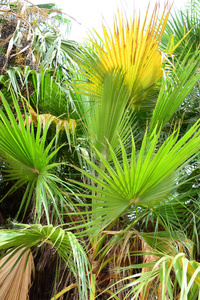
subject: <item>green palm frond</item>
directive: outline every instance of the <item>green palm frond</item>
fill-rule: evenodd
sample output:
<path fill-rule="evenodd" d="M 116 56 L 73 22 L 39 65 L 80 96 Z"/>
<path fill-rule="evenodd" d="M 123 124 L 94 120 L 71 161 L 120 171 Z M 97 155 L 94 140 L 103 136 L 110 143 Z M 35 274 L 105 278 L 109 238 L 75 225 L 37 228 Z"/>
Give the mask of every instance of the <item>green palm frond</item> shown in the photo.
<path fill-rule="evenodd" d="M 199 237 L 198 233 L 200 229 L 200 222 L 199 203 L 198 198 L 199 194 L 194 195 L 193 191 L 189 190 L 188 193 L 172 197 L 172 195 L 170 201 L 166 201 L 159 206 L 155 208 L 155 218 L 159 218 L 165 227 L 166 227 L 172 232 L 177 230 L 183 233 L 190 239 L 194 242 L 195 246 L 194 252 L 199 254 Z"/>
<path fill-rule="evenodd" d="M 126 81 L 122 72 L 116 70 L 105 76 L 102 86 L 100 87 L 96 98 L 91 105 L 90 113 L 90 117 L 83 118 L 83 121 L 85 121 L 91 143 L 94 146 L 106 157 L 110 160 L 109 149 L 106 139 L 107 139 L 112 147 L 116 150 L 118 146 L 118 132 L 121 132 L 122 139 L 126 137 L 128 127 L 130 126 L 131 114 L 128 110 L 128 102 L 130 94 Z"/>
<path fill-rule="evenodd" d="M 69 98 L 61 82 L 53 75 L 51 71 L 45 70 L 42 67 L 40 74 L 28 67 L 23 70 L 18 67 L 16 67 L 9 70 L 2 76 L 0 81 L 4 86 L 2 92 L 6 98 L 8 100 L 12 103 L 12 97 L 11 92 L 13 91 L 29 109 L 33 120 L 36 126 L 38 124 L 38 118 L 44 129 L 48 125 L 57 133 L 55 143 L 64 132 L 64 134 L 67 139 L 70 149 L 76 140 L 76 130 L 77 124 L 76 117 L 74 110 L 71 106 Z"/>
<path fill-rule="evenodd" d="M 62 81 L 56 78 L 51 72 L 42 68 L 40 74 L 38 74 L 33 70 L 29 79 L 33 85 L 34 91 L 30 97 L 29 95 L 29 100 L 32 107 L 30 111 L 31 111 L 33 119 L 37 122 L 36 117 L 36 110 L 39 115 L 39 120 L 43 125 L 44 129 L 47 123 L 50 127 L 50 124 L 54 125 L 55 131 L 57 135 L 56 138 L 56 143 L 60 134 L 65 133 L 70 148 L 72 144 L 75 144 L 77 122 L 75 118 L 77 118 L 74 112 L 74 108 L 71 104 L 66 89 L 66 87 L 62 85 Z"/>
<path fill-rule="evenodd" d="M 32 225 L 20 224 L 17 226 L 24 226 L 21 228 L 19 227 L 15 229 L 4 230 L 0 230 L 0 250 L 8 250 L 6 253 L 7 260 L 2 263 L 1 268 L 6 268 L 6 266 L 9 261 L 15 254 L 19 253 L 19 257 L 16 259 L 16 265 L 20 258 L 21 249 L 23 250 L 22 254 L 28 250 L 33 247 L 42 247 L 45 243 L 51 245 L 53 249 L 57 252 L 59 256 L 66 264 L 72 271 L 76 281 L 79 291 L 80 299 L 88 299 L 87 287 L 90 287 L 89 280 L 89 264 L 85 253 L 81 245 L 76 238 L 72 232 L 67 232 L 59 227 L 54 227 L 51 225 L 46 226 L 36 225 Z"/>
<path fill-rule="evenodd" d="M 150 128 L 151 133 L 154 129 L 157 124 L 158 125 L 158 129 L 162 127 L 172 118 L 174 114 L 183 102 L 192 91 L 198 82 L 200 78 L 200 73 L 196 73 L 200 62 L 199 57 L 199 51 L 196 51 L 194 55 L 189 58 L 189 52 L 185 55 L 184 59 L 178 59 L 174 66 L 174 68 L 167 73 L 165 78 L 163 78 L 161 87 L 151 121 Z"/>
<path fill-rule="evenodd" d="M 18 216 L 23 207 L 25 214 L 29 205 L 33 200 L 33 209 L 35 213 L 35 220 L 39 221 L 44 213 L 48 223 L 50 222 L 50 209 L 53 208 L 52 215 L 56 214 L 59 219 L 60 217 L 59 207 L 66 203 L 70 204 L 67 194 L 62 192 L 59 186 L 66 186 L 55 174 L 55 169 L 59 167 L 60 164 L 51 162 L 60 148 L 54 149 L 52 148 L 54 140 L 53 140 L 46 146 L 46 140 L 48 129 L 47 127 L 41 132 L 41 125 L 39 122 L 36 133 L 32 119 L 25 114 L 25 121 L 20 111 L 19 107 L 15 98 L 13 96 L 14 105 L 16 112 L 17 120 L 3 95 L 1 93 L 1 98 L 6 114 L 1 109 L 0 114 L 1 123 L 0 124 L 1 135 L 0 140 L 0 153 L 4 167 L 3 174 L 3 178 L 9 181 L 16 181 L 8 193 L 10 193 L 25 185 L 26 189 L 21 201 L 21 202 L 18 212 Z"/>
<path fill-rule="evenodd" d="M 177 142 L 179 132 L 174 131 L 157 151 L 157 145 L 159 138 L 159 134 L 156 134 L 156 127 L 150 141 L 147 137 L 147 131 L 144 137 L 140 149 L 137 153 L 133 137 L 132 141 L 131 158 L 126 152 L 124 144 L 119 139 L 122 155 L 122 163 L 117 157 L 113 149 L 109 144 L 109 148 L 113 163 L 109 163 L 97 149 L 96 152 L 97 156 L 101 162 L 101 168 L 87 159 L 86 160 L 96 173 L 96 176 L 79 169 L 79 171 L 96 183 L 91 186 L 81 183 L 78 184 L 93 191 L 93 195 L 81 195 L 87 198 L 91 198 L 96 209 L 94 209 L 94 215 L 100 229 L 100 222 L 103 221 L 104 225 L 111 223 L 117 218 L 129 210 L 129 212 L 137 206 L 153 207 L 161 202 L 175 188 L 177 174 L 185 163 L 189 159 L 198 152 L 200 148 L 199 141 L 199 128 L 200 124 L 198 122 Z"/>
<path fill-rule="evenodd" d="M 170 17 L 166 26 L 162 39 L 161 44 L 165 49 L 171 44 L 172 48 L 175 44 L 179 44 L 174 51 L 174 54 L 183 58 L 189 52 L 191 56 L 195 53 L 198 48 L 199 50 L 200 38 L 200 24 L 199 20 L 200 12 L 200 6 L 199 1 L 191 1 L 190 4 L 188 0 L 188 4 L 185 7 L 178 11 L 173 13 Z"/>

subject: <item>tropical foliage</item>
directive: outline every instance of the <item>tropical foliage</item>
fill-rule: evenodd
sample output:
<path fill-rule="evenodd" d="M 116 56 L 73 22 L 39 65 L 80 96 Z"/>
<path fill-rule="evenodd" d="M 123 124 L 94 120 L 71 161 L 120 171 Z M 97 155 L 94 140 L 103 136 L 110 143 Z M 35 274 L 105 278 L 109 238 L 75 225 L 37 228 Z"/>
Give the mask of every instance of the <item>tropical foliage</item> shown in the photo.
<path fill-rule="evenodd" d="M 200 283 L 199 232 L 200 228 L 199 179 L 200 136 L 199 99 L 200 62 L 199 43 L 191 35 L 199 36 L 198 22 L 200 7 L 197 2 L 183 11 L 171 14 L 170 7 L 166 4 L 160 18 L 157 4 L 151 15 L 147 12 L 143 23 L 137 13 L 130 20 L 119 11 L 116 17 L 113 31 L 103 25 L 103 37 L 94 32 L 87 44 L 81 45 L 69 40 L 62 29 L 71 23 L 52 5 L 34 6 L 30 3 L 3 1 L 1 8 L 5 13 L 1 20 L 1 37 L 0 60 L 1 64 L 0 123 L 0 168 L 1 172 L 0 221 L 0 299 L 42 299 L 79 299 L 83 300 L 126 299 L 171 299 L 191 300 L 200 298 Z M 5 25 L 10 28 L 9 36 L 5 31 Z M 34 21 L 39 15 L 39 23 Z"/>

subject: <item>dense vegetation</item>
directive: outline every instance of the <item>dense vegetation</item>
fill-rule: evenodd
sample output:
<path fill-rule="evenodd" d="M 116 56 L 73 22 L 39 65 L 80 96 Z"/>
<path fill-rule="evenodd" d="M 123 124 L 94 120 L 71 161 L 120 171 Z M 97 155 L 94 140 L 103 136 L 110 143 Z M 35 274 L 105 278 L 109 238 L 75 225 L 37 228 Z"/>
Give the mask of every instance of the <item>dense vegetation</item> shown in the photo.
<path fill-rule="evenodd" d="M 70 22 L 53 4 L 34 6 L 30 3 L 18 1 L 12 4 L 5 0 L 0 3 L 0 70 L 0 168 L 1 172 L 0 191 L 0 299 L 24 300 L 77 299 L 87 300 L 126 299 L 169 299 L 194 300 L 200 298 L 200 255 L 199 234 L 200 226 L 199 177 L 200 137 L 199 103 L 200 59 L 199 47 L 200 41 L 200 3 L 193 1 L 182 11 L 171 14 L 167 4 L 159 20 L 158 5 L 143 21 L 135 15 L 131 19 L 118 12 L 113 29 L 103 28 L 103 37 L 95 33 L 83 46 L 66 38 L 70 28 Z"/>

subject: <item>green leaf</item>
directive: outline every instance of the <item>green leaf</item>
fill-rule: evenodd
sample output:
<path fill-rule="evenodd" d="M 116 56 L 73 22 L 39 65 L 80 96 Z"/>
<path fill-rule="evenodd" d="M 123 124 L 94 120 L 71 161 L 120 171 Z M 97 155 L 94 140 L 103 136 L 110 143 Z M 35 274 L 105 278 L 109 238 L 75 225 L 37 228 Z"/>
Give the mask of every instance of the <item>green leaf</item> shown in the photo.
<path fill-rule="evenodd" d="M 38 225 L 15 224 L 18 226 L 23 225 L 24 229 L 19 227 L 14 230 L 7 229 L 3 230 L 0 230 L 0 249 L 7 250 L 6 255 L 10 254 L 9 258 L 4 263 L 1 268 L 7 263 L 12 256 L 23 248 L 25 249 L 25 251 L 33 247 L 41 247 L 45 243 L 50 244 L 57 252 L 60 257 L 65 261 L 66 265 L 70 268 L 74 275 L 79 291 L 80 296 L 83 299 L 88 299 L 88 295 L 87 288 L 90 287 L 89 278 L 89 263 L 86 255 L 81 245 L 76 238 L 73 233 L 67 232 L 59 227 L 54 227 L 51 225 L 44 226 Z"/>
<path fill-rule="evenodd" d="M 134 141 L 132 141 L 132 153 L 131 160 L 126 153 L 125 146 L 120 140 L 121 149 L 123 156 L 122 162 L 117 158 L 112 146 L 108 143 L 109 150 L 111 154 L 112 162 L 109 164 L 102 154 L 95 148 L 96 154 L 101 162 L 101 167 L 98 166 L 86 158 L 87 163 L 96 171 L 96 176 L 88 173 L 89 172 L 76 168 L 83 174 L 95 183 L 91 186 L 83 183 L 77 182 L 77 184 L 83 187 L 95 192 L 93 195 L 81 195 L 84 197 L 93 199 L 93 205 L 97 207 L 93 209 L 95 219 L 100 229 L 100 221 L 106 226 L 111 223 L 121 215 L 128 212 L 135 211 L 135 206 L 140 206 L 153 207 L 163 201 L 176 186 L 176 178 L 177 174 L 188 160 L 200 150 L 200 139 L 199 132 L 200 122 L 198 122 L 177 142 L 179 132 L 174 131 L 167 139 L 163 145 L 157 151 L 157 142 L 160 134 L 156 134 L 156 128 L 150 140 L 145 135 L 142 144 L 140 151 L 136 154 Z"/>
<path fill-rule="evenodd" d="M 53 207 L 58 218 L 61 219 L 59 209 L 61 202 L 66 203 L 69 205 L 70 203 L 58 187 L 57 184 L 64 186 L 63 182 L 55 176 L 55 168 L 59 167 L 60 163 L 51 163 L 50 161 L 56 154 L 59 148 L 51 152 L 51 149 L 54 139 L 46 147 L 47 127 L 43 131 L 42 137 L 40 124 L 37 125 L 36 134 L 32 119 L 30 117 L 30 125 L 25 111 L 24 110 L 25 120 L 22 114 L 15 98 L 13 97 L 14 106 L 16 111 L 17 119 L 15 117 L 3 95 L 1 93 L 1 98 L 6 114 L 0 109 L 0 120 L 1 118 L 0 129 L 1 133 L 0 140 L 0 154 L 4 164 L 3 178 L 8 181 L 15 181 L 14 185 L 2 200 L 5 198 L 8 193 L 11 193 L 22 186 L 26 186 L 26 190 L 22 200 L 16 218 L 21 211 L 23 206 L 25 205 L 24 215 L 25 214 L 31 199 L 33 199 L 33 211 L 35 211 L 35 220 L 39 221 L 43 214 L 46 216 L 48 224 L 50 222 L 49 218 L 51 207 Z"/>
<path fill-rule="evenodd" d="M 159 130 L 166 124 L 177 110 L 178 108 L 190 93 L 198 82 L 200 78 L 200 73 L 196 71 L 200 63 L 199 58 L 199 52 L 198 49 L 190 59 L 189 57 L 189 53 L 185 56 L 183 60 L 178 60 L 175 65 L 173 69 L 167 73 L 165 77 L 163 77 L 161 89 L 159 94 L 153 114 L 150 125 L 150 134 L 154 129 L 156 125 Z"/>

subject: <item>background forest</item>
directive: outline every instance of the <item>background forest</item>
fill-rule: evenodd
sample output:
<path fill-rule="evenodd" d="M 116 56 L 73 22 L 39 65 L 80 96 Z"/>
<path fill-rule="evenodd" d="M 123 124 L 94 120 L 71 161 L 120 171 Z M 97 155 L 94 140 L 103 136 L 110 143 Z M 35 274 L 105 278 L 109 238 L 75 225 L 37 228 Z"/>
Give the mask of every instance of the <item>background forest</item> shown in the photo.
<path fill-rule="evenodd" d="M 28 1 L 12 2 L 5 0 L 0 3 L 0 212 L 0 300 L 46 300 L 61 299 L 80 300 L 170 299 L 191 300 L 200 299 L 200 247 L 199 243 L 200 221 L 200 173 L 199 169 L 200 149 L 200 85 L 200 1 L 189 1 L 185 8 L 172 14 L 170 5 L 166 2 L 164 10 L 160 15 L 158 2 L 151 15 L 148 11 L 143 21 L 136 12 L 131 18 L 118 11 L 112 28 L 103 27 L 103 37 L 96 32 L 82 45 L 67 38 L 70 28 L 70 20 L 52 4 L 34 6 Z"/>

